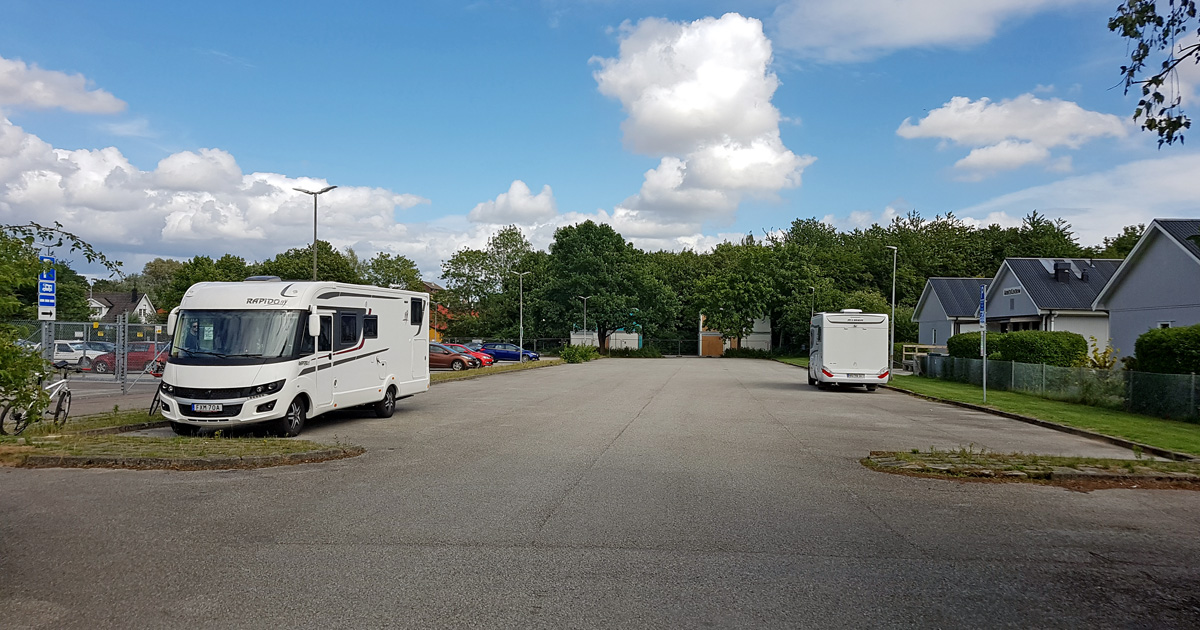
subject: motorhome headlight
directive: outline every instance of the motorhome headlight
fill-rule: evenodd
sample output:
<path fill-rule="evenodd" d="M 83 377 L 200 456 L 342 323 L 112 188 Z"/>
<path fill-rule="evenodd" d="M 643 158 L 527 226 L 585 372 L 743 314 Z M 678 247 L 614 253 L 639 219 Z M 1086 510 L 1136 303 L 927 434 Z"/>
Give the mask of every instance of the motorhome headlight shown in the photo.
<path fill-rule="evenodd" d="M 174 386 L 169 384 L 164 381 L 160 383 L 160 389 L 163 393 L 170 394 L 174 394 Z"/>
<path fill-rule="evenodd" d="M 274 382 L 253 386 L 248 388 L 247 397 L 254 397 L 272 394 L 281 390 L 285 381 L 286 380 L 279 380 Z"/>

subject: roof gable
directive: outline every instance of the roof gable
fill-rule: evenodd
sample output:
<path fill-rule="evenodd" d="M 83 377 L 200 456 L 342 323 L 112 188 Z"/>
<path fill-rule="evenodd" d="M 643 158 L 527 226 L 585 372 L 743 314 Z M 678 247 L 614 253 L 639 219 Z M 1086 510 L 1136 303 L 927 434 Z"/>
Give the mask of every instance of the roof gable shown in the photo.
<path fill-rule="evenodd" d="M 1103 308 L 1104 302 L 1133 266 L 1137 264 L 1145 251 L 1154 246 L 1154 242 L 1163 236 L 1185 251 L 1196 263 L 1200 265 L 1200 242 L 1191 238 L 1200 235 L 1200 219 L 1154 219 L 1131 251 L 1092 302 L 1092 309 Z"/>
<path fill-rule="evenodd" d="M 977 315 L 979 303 L 979 289 L 981 285 L 990 286 L 992 279 L 986 278 L 930 278 L 928 282 L 932 290 L 936 295 L 948 317 L 973 317 Z"/>

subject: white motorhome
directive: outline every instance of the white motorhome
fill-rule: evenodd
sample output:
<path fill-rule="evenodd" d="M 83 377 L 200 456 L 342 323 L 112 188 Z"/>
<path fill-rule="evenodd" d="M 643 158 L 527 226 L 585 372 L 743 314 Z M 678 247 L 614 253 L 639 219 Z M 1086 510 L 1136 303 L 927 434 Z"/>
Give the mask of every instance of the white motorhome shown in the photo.
<path fill-rule="evenodd" d="M 810 332 L 809 385 L 825 388 L 831 385 L 863 385 L 873 392 L 879 384 L 886 384 L 890 380 L 889 357 L 889 320 L 887 314 L 869 314 L 857 309 L 845 309 L 839 312 L 819 313 L 812 317 Z"/>
<path fill-rule="evenodd" d="M 330 282 L 281 281 L 275 277 L 254 277 L 242 282 L 205 282 L 192 285 L 169 317 L 168 328 L 175 333 L 160 385 L 161 412 L 178 434 L 193 434 L 199 429 L 268 423 L 273 432 L 289 436 L 299 435 L 307 418 L 336 409 L 372 404 L 378 417 L 391 417 L 397 400 L 428 390 L 430 383 L 428 361 L 428 294 L 401 290 Z"/>

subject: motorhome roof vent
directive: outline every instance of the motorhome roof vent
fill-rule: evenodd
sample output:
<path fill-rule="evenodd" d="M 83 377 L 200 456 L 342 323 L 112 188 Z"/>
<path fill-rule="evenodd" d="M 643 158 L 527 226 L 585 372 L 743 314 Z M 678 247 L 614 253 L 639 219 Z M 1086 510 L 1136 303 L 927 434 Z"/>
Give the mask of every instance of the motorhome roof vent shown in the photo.
<path fill-rule="evenodd" d="M 248 277 L 243 281 L 248 282 L 280 282 L 281 278 L 277 276 L 270 276 L 262 275 L 260 276 L 254 276 Z"/>
<path fill-rule="evenodd" d="M 860 309 L 841 309 L 840 313 L 861 313 L 864 312 Z"/>

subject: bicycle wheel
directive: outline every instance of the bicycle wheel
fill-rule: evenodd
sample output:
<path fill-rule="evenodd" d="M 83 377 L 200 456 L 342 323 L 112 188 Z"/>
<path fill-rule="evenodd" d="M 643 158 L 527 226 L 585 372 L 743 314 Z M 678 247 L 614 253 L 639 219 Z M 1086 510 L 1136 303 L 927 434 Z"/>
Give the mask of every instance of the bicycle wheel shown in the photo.
<path fill-rule="evenodd" d="M 161 408 L 161 402 L 160 391 L 156 390 L 155 394 L 151 402 L 149 410 L 148 415 L 152 417 L 157 415 Z"/>
<path fill-rule="evenodd" d="M 27 410 L 23 409 L 15 409 L 11 407 L 7 407 L 0 414 L 0 433 L 6 433 L 10 435 L 18 435 L 27 427 L 30 422 L 30 418 Z"/>
<path fill-rule="evenodd" d="M 69 414 L 71 403 L 71 391 L 65 390 L 59 394 L 57 404 L 54 415 L 53 422 L 56 426 L 61 426 L 67 421 Z"/>

